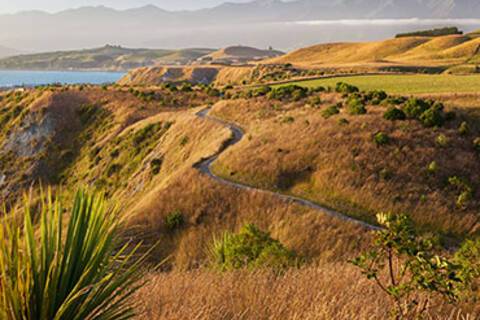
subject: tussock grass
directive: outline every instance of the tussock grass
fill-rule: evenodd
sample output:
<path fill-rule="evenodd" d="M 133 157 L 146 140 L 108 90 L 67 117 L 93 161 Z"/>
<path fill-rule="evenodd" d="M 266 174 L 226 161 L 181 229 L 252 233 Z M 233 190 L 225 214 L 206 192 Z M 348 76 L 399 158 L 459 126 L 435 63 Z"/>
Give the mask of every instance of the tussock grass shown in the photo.
<path fill-rule="evenodd" d="M 156 319 L 160 320 L 175 319 L 258 320 L 297 319 L 322 320 L 338 319 L 344 320 L 357 319 L 361 320 L 388 319 L 390 306 L 387 300 L 382 298 L 382 293 L 378 291 L 351 266 L 343 264 L 328 264 L 317 266 L 312 266 L 301 269 L 292 269 L 281 275 L 265 270 L 253 272 L 239 271 L 223 273 L 202 269 L 185 272 L 154 274 L 147 278 L 149 283 L 134 297 L 140 301 L 142 314 L 137 319 Z M 435 314 L 428 318 L 439 320 L 476 319 L 474 311 L 467 309 L 463 312 L 446 305 L 434 303 Z M 471 316 L 464 312 L 472 312 Z"/>
<path fill-rule="evenodd" d="M 366 248 L 370 234 L 362 227 L 333 218 L 305 207 L 280 200 L 276 197 L 266 193 L 251 191 L 241 191 L 214 181 L 192 169 L 179 174 L 164 187 L 155 189 L 134 208 L 125 232 L 127 236 L 143 240 L 146 246 L 160 241 L 161 245 L 156 247 L 152 253 L 153 261 L 157 262 L 169 257 L 168 263 L 177 269 L 182 270 L 207 264 L 209 259 L 209 250 L 214 238 L 220 238 L 225 231 L 237 232 L 245 223 L 253 223 L 302 257 L 308 257 L 308 261 L 344 261 L 351 258 Z M 174 233 L 170 232 L 165 222 L 168 215 L 177 210 L 183 213 L 184 223 L 181 229 Z"/>

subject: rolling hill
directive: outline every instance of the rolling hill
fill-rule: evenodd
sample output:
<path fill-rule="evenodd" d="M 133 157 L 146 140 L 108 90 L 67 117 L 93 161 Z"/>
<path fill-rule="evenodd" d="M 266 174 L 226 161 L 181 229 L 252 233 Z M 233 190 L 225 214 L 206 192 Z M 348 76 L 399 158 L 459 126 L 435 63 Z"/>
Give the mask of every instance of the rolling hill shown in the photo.
<path fill-rule="evenodd" d="M 221 49 L 213 52 L 198 59 L 197 60 L 198 63 L 223 64 L 244 64 L 250 62 L 276 57 L 284 54 L 283 52 L 276 50 L 271 49 L 265 50 L 260 49 L 246 46 L 242 46 L 232 46 Z"/>
<path fill-rule="evenodd" d="M 406 37 L 374 42 L 352 43 L 342 43 L 322 44 L 297 50 L 280 57 L 264 61 L 263 63 L 277 63 L 281 64 L 288 63 L 299 66 L 312 68 L 368 65 L 375 66 L 409 66 L 448 67 L 478 62 L 480 54 L 480 39 L 476 32 L 464 35 L 452 35 L 437 37 Z"/>
<path fill-rule="evenodd" d="M 186 64 L 213 51 L 210 49 L 190 49 L 174 50 L 152 49 L 132 49 L 115 46 L 108 45 L 99 48 L 75 51 L 63 51 L 14 56 L 0 60 L 0 69 L 39 70 L 125 70 L 162 63 L 163 64 Z"/>

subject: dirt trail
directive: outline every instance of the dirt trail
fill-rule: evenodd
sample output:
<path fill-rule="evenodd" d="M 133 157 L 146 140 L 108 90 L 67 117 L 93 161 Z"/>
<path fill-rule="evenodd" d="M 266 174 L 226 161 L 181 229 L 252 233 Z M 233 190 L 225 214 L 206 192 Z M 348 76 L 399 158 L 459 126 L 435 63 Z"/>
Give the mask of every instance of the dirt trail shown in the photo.
<path fill-rule="evenodd" d="M 207 158 L 203 159 L 193 166 L 198 170 L 211 178 L 225 185 L 231 186 L 238 189 L 261 192 L 270 194 L 284 201 L 299 204 L 313 209 L 322 213 L 342 220 L 360 225 L 370 230 L 380 230 L 381 228 L 351 217 L 347 215 L 322 206 L 308 200 L 267 190 L 260 189 L 247 185 L 227 180 L 214 174 L 211 170 L 211 166 L 226 149 L 236 144 L 243 138 L 244 134 L 243 130 L 239 127 L 215 117 L 208 115 L 211 108 L 206 108 L 195 114 L 201 118 L 218 123 L 228 128 L 233 134 L 232 138 L 226 142 L 219 152 Z"/>

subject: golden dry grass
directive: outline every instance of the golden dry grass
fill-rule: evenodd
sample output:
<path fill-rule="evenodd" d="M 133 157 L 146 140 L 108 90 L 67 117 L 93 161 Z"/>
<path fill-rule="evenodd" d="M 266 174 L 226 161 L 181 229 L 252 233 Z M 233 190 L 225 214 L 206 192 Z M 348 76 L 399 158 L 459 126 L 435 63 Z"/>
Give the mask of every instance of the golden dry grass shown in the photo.
<path fill-rule="evenodd" d="M 146 279 L 146 284 L 134 298 L 140 305 L 141 314 L 137 319 L 178 320 L 188 319 L 205 320 L 248 320 L 276 320 L 280 319 L 325 320 L 335 319 L 342 320 L 356 319 L 360 320 L 387 319 L 391 305 L 380 292 L 353 267 L 346 264 L 325 264 L 318 266 L 311 266 L 300 270 L 292 269 L 283 275 L 277 276 L 268 271 L 259 271 L 253 272 L 243 271 L 223 273 L 202 269 L 185 272 L 178 272 L 153 274 Z M 435 303 L 432 315 L 427 319 L 475 319 L 475 313 L 469 315 L 448 305 Z M 466 308 L 469 312 L 474 312 L 470 308 Z"/>
<path fill-rule="evenodd" d="M 149 244 L 159 241 L 160 245 L 153 251 L 154 260 L 160 261 L 170 256 L 169 264 L 182 270 L 205 264 L 208 259 L 208 252 L 214 237 L 220 235 L 227 230 L 235 231 L 246 223 L 253 223 L 270 232 L 287 246 L 308 259 L 316 261 L 344 261 L 365 248 L 370 235 L 362 227 L 333 218 L 316 211 L 281 200 L 269 194 L 252 191 L 241 191 L 214 181 L 191 168 L 180 174 L 164 188 L 157 188 L 141 199 L 141 203 L 133 209 L 132 219 L 129 221 L 127 234 L 136 239 L 144 239 Z M 181 230 L 174 232 L 167 231 L 164 222 L 165 216 L 177 209 L 185 216 L 186 224 Z"/>
<path fill-rule="evenodd" d="M 303 103 L 283 104 L 263 99 L 225 101 L 216 104 L 213 111 L 216 116 L 241 124 L 247 132 L 242 141 L 224 153 L 214 165 L 214 171 L 226 178 L 265 188 L 293 194 L 310 199 L 358 217 L 372 221 L 374 214 L 380 211 L 389 211 L 411 214 L 418 224 L 432 230 L 458 236 L 479 233 L 480 222 L 477 210 L 480 194 L 477 188 L 468 208 L 460 209 L 456 207 L 457 192 L 448 187 L 447 180 L 453 176 L 463 177 L 475 185 L 480 178 L 477 174 L 480 170 L 478 157 L 473 148 L 472 143 L 477 131 L 466 137 L 458 135 L 457 129 L 462 119 L 458 119 L 437 130 L 423 127 L 416 121 L 391 122 L 382 118 L 386 107 L 368 106 L 368 115 L 358 116 L 348 115 L 345 110 L 330 119 L 324 119 L 321 114 L 322 109 L 338 101 L 340 97 L 335 94 L 326 94 L 321 97 L 323 104 L 318 109 Z M 392 137 L 392 144 L 379 147 L 373 142 L 374 134 L 381 131 Z M 434 176 L 427 173 L 427 166 L 434 161 L 438 164 L 439 170 Z M 448 146 L 440 147 L 435 140 L 441 133 L 448 138 Z M 348 119 L 349 125 L 342 125 L 337 121 L 341 118 Z M 470 124 L 476 123 L 473 117 Z"/>
<path fill-rule="evenodd" d="M 467 63 L 477 52 L 479 39 L 469 35 L 462 36 L 454 35 L 455 36 L 432 37 L 411 37 L 391 39 L 382 41 L 361 43 L 344 43 L 322 44 L 297 50 L 280 57 L 265 61 L 265 63 L 291 63 L 302 67 L 348 66 L 363 65 L 375 63 L 378 67 L 384 65 L 438 66 Z"/>
<path fill-rule="evenodd" d="M 194 66 L 167 66 L 149 67 L 134 69 L 117 82 L 122 85 L 159 85 L 165 82 L 176 82 L 189 81 L 195 83 L 213 83 L 219 86 L 230 84 L 240 84 L 244 79 L 249 79 L 254 68 L 251 66 L 235 66 L 231 67 L 227 66 L 211 65 L 198 65 Z"/>

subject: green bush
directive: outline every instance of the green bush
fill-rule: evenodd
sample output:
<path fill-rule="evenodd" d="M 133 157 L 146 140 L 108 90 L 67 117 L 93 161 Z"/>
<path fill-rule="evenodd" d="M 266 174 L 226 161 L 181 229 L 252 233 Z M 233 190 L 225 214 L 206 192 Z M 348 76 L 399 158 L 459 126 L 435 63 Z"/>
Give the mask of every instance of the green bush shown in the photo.
<path fill-rule="evenodd" d="M 295 118 L 291 116 L 287 116 L 282 119 L 282 123 L 286 123 L 289 124 L 294 122 L 295 120 Z"/>
<path fill-rule="evenodd" d="M 184 217 L 181 211 L 177 210 L 168 214 L 165 218 L 165 226 L 168 230 L 172 231 L 177 229 L 183 226 L 185 221 L 184 222 Z"/>
<path fill-rule="evenodd" d="M 449 143 L 449 138 L 443 134 L 441 134 L 436 137 L 436 141 L 437 145 L 441 146 L 442 147 L 447 147 Z"/>
<path fill-rule="evenodd" d="M 363 115 L 367 113 L 367 110 L 365 106 L 359 100 L 355 99 L 351 99 L 350 101 L 349 99 L 347 106 L 347 110 L 350 115 Z"/>
<path fill-rule="evenodd" d="M 309 89 L 295 85 L 286 85 L 288 86 L 284 86 L 273 89 L 267 94 L 268 99 L 285 100 L 292 100 L 297 101 L 302 99 L 308 96 Z"/>
<path fill-rule="evenodd" d="M 418 98 L 409 98 L 403 107 L 403 110 L 408 118 L 414 119 L 418 119 L 430 106 L 426 101 Z"/>
<path fill-rule="evenodd" d="M 374 141 L 377 146 L 385 145 L 389 143 L 390 143 L 391 139 L 387 134 L 382 132 L 379 132 L 374 135 Z"/>
<path fill-rule="evenodd" d="M 431 107 L 421 114 L 419 118 L 420 122 L 426 127 L 440 127 L 445 123 L 445 119 L 443 111 L 439 108 Z"/>
<path fill-rule="evenodd" d="M 342 82 L 340 82 L 336 84 L 336 86 L 335 90 L 337 93 L 348 94 L 359 92 L 359 88 L 349 84 Z"/>
<path fill-rule="evenodd" d="M 134 145 L 134 147 L 139 148 L 142 144 L 144 142 L 151 137 L 161 128 L 161 124 L 160 123 L 156 123 L 154 124 L 149 124 L 142 128 L 138 130 L 133 134 L 132 141 Z"/>
<path fill-rule="evenodd" d="M 189 141 L 189 138 L 187 136 L 183 136 L 180 141 L 180 144 L 182 147 L 187 145 Z"/>
<path fill-rule="evenodd" d="M 428 164 L 427 171 L 432 174 L 436 173 L 438 170 L 438 165 L 436 161 L 432 161 L 429 165 Z"/>
<path fill-rule="evenodd" d="M 480 137 L 478 137 L 474 139 L 473 144 L 475 150 L 480 153 Z"/>
<path fill-rule="evenodd" d="M 466 240 L 461 246 L 459 250 L 455 253 L 454 258 L 457 263 L 462 267 L 460 271 L 461 278 L 465 283 L 470 284 L 474 284 L 476 279 L 480 278 L 480 238 L 475 240 Z M 469 288 L 475 290 L 475 286 Z"/>
<path fill-rule="evenodd" d="M 118 234 L 120 223 L 118 212 L 110 211 L 102 196 L 90 195 L 80 191 L 76 194 L 70 214 L 65 214 L 58 199 L 54 200 L 50 193 L 42 198 L 39 206 L 34 206 L 28 199 L 24 203 L 23 223 L 16 223 L 14 219 L 4 219 L 0 239 L 0 311 L 1 319 L 10 320 L 32 320 L 69 319 L 73 320 L 94 319 L 112 320 L 117 319 L 129 319 L 135 317 L 134 302 L 130 297 L 140 287 L 138 282 L 143 275 L 139 268 L 145 257 L 133 262 L 137 249 L 129 250 L 130 244 L 118 247 L 120 241 Z M 39 224 L 38 228 L 34 228 L 32 217 L 38 217 Z M 38 212 L 31 212 L 32 208 L 38 208 Z"/>
<path fill-rule="evenodd" d="M 318 96 L 314 96 L 308 99 L 308 103 L 313 106 L 318 106 L 322 104 L 322 99 Z"/>
<path fill-rule="evenodd" d="M 262 267 L 273 268 L 279 270 L 294 266 L 298 264 L 298 260 L 294 252 L 284 247 L 279 241 L 272 238 L 269 233 L 261 231 L 258 227 L 252 224 L 246 224 L 237 234 L 228 232 L 224 234 L 222 238 L 215 240 L 212 249 L 212 258 L 215 266 L 224 271 L 243 268 L 257 268 Z"/>
<path fill-rule="evenodd" d="M 272 90 L 270 86 L 262 86 L 260 87 L 259 87 L 254 90 L 253 91 L 252 96 L 256 97 L 260 96 L 264 96 L 268 94 Z"/>
<path fill-rule="evenodd" d="M 113 163 L 109 165 L 106 171 L 106 175 L 109 177 L 111 177 L 121 171 L 122 167 L 120 164 L 116 163 Z"/>
<path fill-rule="evenodd" d="M 464 266 L 471 265 L 471 257 L 467 255 L 467 263 L 463 263 L 461 254 L 458 258 L 452 258 L 448 255 L 440 256 L 435 245 L 435 240 L 427 238 L 418 234 L 411 219 L 405 215 L 394 215 L 390 213 L 382 213 L 377 215 L 377 220 L 382 228 L 376 232 L 372 241 L 372 248 L 365 253 L 350 262 L 361 270 L 362 274 L 376 286 L 395 303 L 391 304 L 393 309 L 391 313 L 393 319 L 422 319 L 427 317 L 434 308 L 429 302 L 434 298 L 441 299 L 451 303 L 459 301 L 462 295 L 470 285 L 475 274 Z M 473 251 L 474 259 L 478 257 L 477 251 Z"/>
<path fill-rule="evenodd" d="M 153 175 L 158 175 L 156 174 L 160 173 L 161 167 L 163 163 L 163 160 L 159 158 L 155 158 L 150 161 L 150 168 Z"/>
<path fill-rule="evenodd" d="M 333 105 L 328 107 L 322 111 L 322 117 L 326 119 L 330 118 L 332 116 L 340 113 L 340 112 L 339 108 L 335 105 Z"/>
<path fill-rule="evenodd" d="M 375 91 L 370 91 L 365 94 L 365 99 L 371 103 L 373 105 L 378 105 L 384 101 L 388 96 L 386 92 L 381 90 L 373 90 Z"/>
<path fill-rule="evenodd" d="M 404 97 L 399 96 L 395 97 L 390 97 L 392 96 L 388 97 L 383 101 L 382 100 L 382 105 L 388 106 L 393 105 L 400 105 L 406 102 L 408 100 Z"/>
<path fill-rule="evenodd" d="M 468 135 L 470 132 L 470 128 L 467 122 L 466 123 L 465 121 L 461 123 L 458 129 L 458 133 L 461 135 Z"/>
<path fill-rule="evenodd" d="M 392 120 L 390 121 L 399 120 L 404 120 L 406 119 L 406 115 L 405 114 L 402 110 L 392 106 L 387 109 L 383 117 L 387 120 Z"/>
<path fill-rule="evenodd" d="M 473 188 L 469 182 L 465 179 L 455 176 L 453 176 L 448 179 L 448 183 L 459 192 L 456 202 L 457 207 L 461 208 L 465 208 L 468 204 L 468 202 L 472 199 L 473 195 Z"/>

